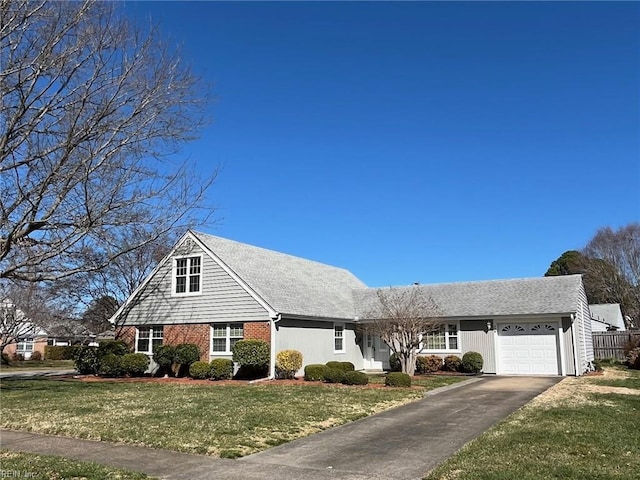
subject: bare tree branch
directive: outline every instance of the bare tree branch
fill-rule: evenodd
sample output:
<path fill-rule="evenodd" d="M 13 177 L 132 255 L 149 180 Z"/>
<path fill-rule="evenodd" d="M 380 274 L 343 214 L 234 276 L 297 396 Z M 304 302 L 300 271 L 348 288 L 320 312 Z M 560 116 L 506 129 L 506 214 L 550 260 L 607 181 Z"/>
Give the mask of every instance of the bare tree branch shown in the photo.
<path fill-rule="evenodd" d="M 178 54 L 162 42 L 156 29 L 143 30 L 127 22 L 114 2 L 41 2 L 0 0 L 0 100 L 0 278 L 32 282 L 46 282 L 103 269 L 115 260 L 157 240 L 172 231 L 207 222 L 214 209 L 206 205 L 205 194 L 215 180 L 217 169 L 204 179 L 185 164 L 173 164 L 168 158 L 185 142 L 193 138 L 203 122 L 202 113 L 205 102 L 198 80 L 184 64 Z M 136 239 L 136 243 L 119 244 L 121 238 Z"/>
<path fill-rule="evenodd" d="M 429 333 L 440 327 L 441 322 L 439 308 L 435 301 L 417 285 L 409 287 L 391 287 L 387 289 L 379 289 L 359 317 L 372 332 L 381 338 L 397 356 L 400 361 L 403 372 L 413 375 L 415 371 L 416 360 L 423 334 Z"/>

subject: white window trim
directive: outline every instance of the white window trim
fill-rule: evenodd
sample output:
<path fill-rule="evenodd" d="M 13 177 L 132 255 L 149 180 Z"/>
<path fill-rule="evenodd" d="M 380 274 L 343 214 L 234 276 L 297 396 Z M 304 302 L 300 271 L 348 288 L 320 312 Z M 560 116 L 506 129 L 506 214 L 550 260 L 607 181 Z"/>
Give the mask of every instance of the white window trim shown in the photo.
<path fill-rule="evenodd" d="M 344 323 L 334 323 L 333 326 L 333 337 L 332 335 L 333 349 L 334 353 L 346 353 L 346 341 L 345 334 L 346 330 L 345 325 Z M 335 342 L 337 338 L 342 338 L 342 349 L 336 349 L 335 346 Z M 342 329 L 342 335 L 341 337 L 337 337 L 336 334 L 336 327 L 341 327 Z"/>
<path fill-rule="evenodd" d="M 230 347 L 231 338 L 237 338 L 244 339 L 244 331 L 245 327 L 243 322 L 229 322 L 227 323 L 216 323 L 210 325 L 210 356 L 229 356 L 233 354 Z M 225 339 L 225 352 L 217 351 L 213 351 L 213 339 Z M 231 325 L 242 325 L 243 333 L 242 338 L 238 337 L 231 337 Z M 224 325 L 226 329 L 225 337 L 214 337 L 213 334 L 214 326 L 221 326 Z"/>
<path fill-rule="evenodd" d="M 160 325 L 155 325 L 153 326 L 144 326 L 136 327 L 135 336 L 135 353 L 143 353 L 152 357 L 153 353 L 153 330 L 163 330 L 163 346 L 164 344 L 164 326 Z M 138 350 L 138 345 L 139 335 L 140 329 L 149 329 L 149 350 L 145 351 Z"/>
<path fill-rule="evenodd" d="M 16 345 L 16 353 L 30 353 L 34 352 L 35 346 L 35 339 L 30 337 L 28 338 L 19 339 Z M 31 349 L 27 349 L 26 347 L 27 345 L 31 345 Z"/>
<path fill-rule="evenodd" d="M 462 353 L 461 337 L 460 332 L 460 321 L 449 321 L 442 323 L 445 327 L 445 340 L 447 347 L 449 344 L 449 334 L 448 325 L 456 325 L 456 330 L 457 334 L 455 336 L 457 339 L 457 348 L 453 349 L 448 348 L 442 349 L 432 349 L 426 348 L 422 341 L 419 346 L 419 353 Z"/>
<path fill-rule="evenodd" d="M 171 281 L 171 296 L 180 297 L 202 295 L 203 287 L 203 254 L 192 254 L 188 255 L 172 256 Z M 188 292 L 190 275 L 189 274 L 190 262 L 188 262 L 187 269 L 187 291 L 179 293 L 176 292 L 176 286 L 177 260 L 194 258 L 196 257 L 200 258 L 199 289 L 197 292 Z"/>

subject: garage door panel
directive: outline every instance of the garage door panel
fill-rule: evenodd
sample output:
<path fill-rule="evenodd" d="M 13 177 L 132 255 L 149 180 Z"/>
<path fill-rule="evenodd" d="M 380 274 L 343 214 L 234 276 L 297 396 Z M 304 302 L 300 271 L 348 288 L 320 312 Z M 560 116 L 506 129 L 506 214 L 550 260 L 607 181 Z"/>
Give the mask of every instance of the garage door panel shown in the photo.
<path fill-rule="evenodd" d="M 558 346 L 557 327 L 552 323 L 513 323 L 498 325 L 499 343 L 500 373 L 505 374 L 559 374 L 558 359 Z"/>

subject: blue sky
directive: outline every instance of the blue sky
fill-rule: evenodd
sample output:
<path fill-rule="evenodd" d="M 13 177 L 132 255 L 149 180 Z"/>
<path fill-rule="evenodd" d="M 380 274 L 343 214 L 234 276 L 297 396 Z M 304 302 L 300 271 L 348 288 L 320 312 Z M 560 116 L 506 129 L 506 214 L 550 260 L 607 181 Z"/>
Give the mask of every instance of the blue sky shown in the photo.
<path fill-rule="evenodd" d="M 563 251 L 581 248 L 600 226 L 618 227 L 640 219 L 640 3 L 634 2 L 470 2 L 129 2 L 125 9 L 135 19 L 150 16 L 172 40 L 182 45 L 184 57 L 212 88 L 216 101 L 209 109 L 210 125 L 180 153 L 205 173 L 221 164 L 222 170 L 208 200 L 218 207 L 216 224 L 202 229 L 209 233 L 346 268 L 370 286 L 378 286 L 540 276 Z"/>

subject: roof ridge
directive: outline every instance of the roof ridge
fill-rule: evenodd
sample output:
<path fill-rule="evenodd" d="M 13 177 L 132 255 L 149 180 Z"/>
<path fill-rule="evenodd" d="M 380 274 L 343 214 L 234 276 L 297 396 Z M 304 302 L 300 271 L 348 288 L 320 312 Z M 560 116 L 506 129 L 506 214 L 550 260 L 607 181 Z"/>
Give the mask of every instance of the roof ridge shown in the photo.
<path fill-rule="evenodd" d="M 580 274 L 572 274 L 570 275 L 542 276 L 543 277 L 524 277 L 500 279 L 480 280 L 444 282 L 418 284 L 381 286 L 375 287 L 366 287 L 375 289 L 384 288 L 401 288 L 415 286 L 428 286 L 432 287 L 437 286 L 465 285 L 476 284 L 503 283 L 522 281 L 538 281 L 550 279 L 555 279 L 564 278 L 562 279 L 580 277 Z"/>
<path fill-rule="evenodd" d="M 351 271 L 344 267 L 337 266 L 299 256 L 290 254 L 267 248 L 243 242 L 202 232 L 191 230 L 192 233 L 197 236 L 201 235 L 225 242 L 236 244 L 246 249 L 247 247 L 266 252 L 280 256 L 303 261 L 321 266 L 344 271 L 354 275 Z"/>

